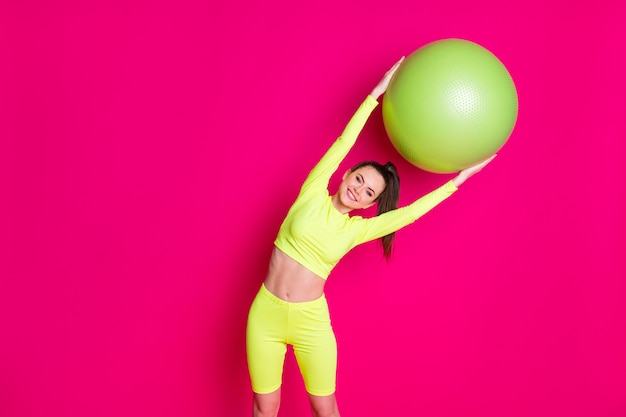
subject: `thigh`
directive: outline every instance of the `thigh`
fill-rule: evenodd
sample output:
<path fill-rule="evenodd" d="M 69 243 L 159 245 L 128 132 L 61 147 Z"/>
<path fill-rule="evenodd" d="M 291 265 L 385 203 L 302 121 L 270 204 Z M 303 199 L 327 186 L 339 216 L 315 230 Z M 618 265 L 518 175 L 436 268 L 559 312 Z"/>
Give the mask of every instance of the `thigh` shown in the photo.
<path fill-rule="evenodd" d="M 285 339 L 287 320 L 287 313 L 284 308 L 266 297 L 260 292 L 253 302 L 249 312 L 246 333 L 246 350 L 249 370 L 253 392 L 260 394 L 268 394 L 277 390 L 281 386 L 284 359 L 286 350 L 286 343 Z"/>
<path fill-rule="evenodd" d="M 317 396 L 326 396 L 335 393 L 337 361 L 337 346 L 335 336 L 331 324 L 327 305 L 325 299 L 313 307 L 298 312 L 296 321 L 292 316 L 290 340 L 293 347 L 304 381 L 307 393 Z"/>

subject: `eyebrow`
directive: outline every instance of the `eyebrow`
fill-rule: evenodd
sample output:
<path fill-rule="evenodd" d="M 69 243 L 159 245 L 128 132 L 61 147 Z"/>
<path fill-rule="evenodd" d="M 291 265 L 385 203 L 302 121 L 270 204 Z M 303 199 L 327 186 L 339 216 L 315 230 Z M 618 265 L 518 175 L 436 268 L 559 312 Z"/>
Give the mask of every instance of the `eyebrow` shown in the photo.
<path fill-rule="evenodd" d="M 375 190 L 370 187 L 366 188 L 371 191 L 374 196 L 376 196 L 377 192 L 376 194 Z M 361 179 L 364 183 L 365 181 L 363 175 L 359 173 L 360 174 L 357 174 Z"/>

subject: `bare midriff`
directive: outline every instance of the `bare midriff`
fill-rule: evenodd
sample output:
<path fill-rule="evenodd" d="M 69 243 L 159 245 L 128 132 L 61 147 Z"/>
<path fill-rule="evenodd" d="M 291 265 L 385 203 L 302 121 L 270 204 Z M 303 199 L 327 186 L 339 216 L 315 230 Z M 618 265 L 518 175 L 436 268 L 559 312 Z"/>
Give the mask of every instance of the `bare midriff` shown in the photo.
<path fill-rule="evenodd" d="M 270 260 L 268 272 L 264 284 L 267 290 L 282 300 L 294 303 L 312 301 L 320 298 L 323 294 L 326 280 L 315 274 L 294 260 L 279 249 L 274 247 Z"/>

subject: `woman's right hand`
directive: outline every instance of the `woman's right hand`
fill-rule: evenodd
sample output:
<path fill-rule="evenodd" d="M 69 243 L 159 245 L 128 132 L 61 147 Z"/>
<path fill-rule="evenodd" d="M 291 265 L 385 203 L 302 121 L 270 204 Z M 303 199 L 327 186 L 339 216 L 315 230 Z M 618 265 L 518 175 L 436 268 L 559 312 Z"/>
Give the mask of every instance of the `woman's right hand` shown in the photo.
<path fill-rule="evenodd" d="M 393 65 L 391 69 L 387 71 L 376 87 L 373 89 L 370 95 L 374 98 L 377 99 L 385 92 L 388 86 L 391 79 L 396 71 L 403 61 L 405 57 L 403 55 L 400 60 Z"/>

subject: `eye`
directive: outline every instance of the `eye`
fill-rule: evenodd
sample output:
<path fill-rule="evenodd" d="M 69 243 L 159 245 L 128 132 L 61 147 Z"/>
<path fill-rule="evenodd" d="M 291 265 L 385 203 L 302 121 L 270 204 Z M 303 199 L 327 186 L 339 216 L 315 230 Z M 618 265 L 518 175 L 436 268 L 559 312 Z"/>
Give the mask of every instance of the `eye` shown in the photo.
<path fill-rule="evenodd" d="M 370 197 L 374 196 L 372 195 L 374 194 L 370 191 L 367 191 L 367 195 Z"/>
<path fill-rule="evenodd" d="M 357 176 L 356 178 L 358 183 L 360 183 L 358 184 L 362 183 L 362 179 L 361 176 Z"/>

